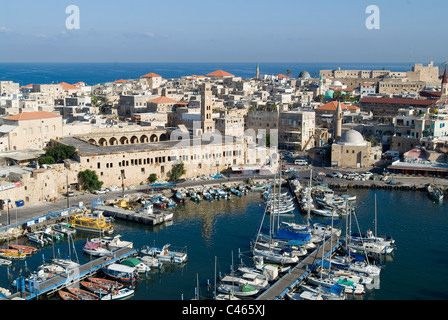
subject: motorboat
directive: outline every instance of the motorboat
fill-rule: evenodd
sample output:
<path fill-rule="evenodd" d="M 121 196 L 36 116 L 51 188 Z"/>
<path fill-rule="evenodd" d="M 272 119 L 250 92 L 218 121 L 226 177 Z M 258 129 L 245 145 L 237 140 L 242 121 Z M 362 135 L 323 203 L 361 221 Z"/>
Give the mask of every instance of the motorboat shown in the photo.
<path fill-rule="evenodd" d="M 54 231 L 55 231 L 66 236 L 71 235 L 73 235 L 72 236 L 76 234 L 76 229 L 70 226 L 72 225 L 65 223 L 57 223 L 59 224 L 54 224 L 52 227 Z"/>
<path fill-rule="evenodd" d="M 106 248 L 99 242 L 92 242 L 88 240 L 83 248 L 83 252 L 89 255 L 99 257 L 105 256 L 111 254 L 111 250 L 110 250 Z"/>
<path fill-rule="evenodd" d="M 157 258 L 163 262 L 178 263 L 183 263 L 187 261 L 188 259 L 187 253 L 178 251 L 173 251 L 169 250 L 170 244 L 165 244 L 162 248 L 154 247 L 147 247 L 141 250 L 142 255 L 148 255 Z"/>
<path fill-rule="evenodd" d="M 146 273 L 150 271 L 150 267 L 148 266 L 140 260 L 132 257 L 133 258 L 128 258 L 121 261 L 121 264 L 124 265 L 134 268 L 136 268 L 137 272 L 140 273 Z"/>
<path fill-rule="evenodd" d="M 132 287 L 126 287 L 128 288 L 123 288 L 118 290 L 114 290 L 110 293 L 105 295 L 100 299 L 102 300 L 118 300 L 127 298 L 133 295 L 135 291 Z"/>
<path fill-rule="evenodd" d="M 163 264 L 160 260 L 154 257 L 147 255 L 145 255 L 141 257 L 137 257 L 137 259 L 138 259 L 149 267 L 152 268 L 161 268 Z"/>
<path fill-rule="evenodd" d="M 105 234 L 105 233 L 109 234 L 113 233 L 114 229 L 110 222 L 106 222 L 105 216 L 101 215 L 97 217 L 90 217 L 86 215 L 82 214 L 75 214 L 70 220 L 70 224 L 74 226 L 75 229 L 82 231 L 92 232 Z"/>
<path fill-rule="evenodd" d="M 138 273 L 136 268 L 135 267 L 131 267 L 121 264 L 116 263 L 112 263 L 112 264 L 105 266 L 102 270 L 105 274 L 115 280 L 123 282 L 132 282 L 136 281 L 138 277 Z"/>
<path fill-rule="evenodd" d="M 133 242 L 129 241 L 125 241 L 121 240 L 121 235 L 117 235 L 113 236 L 109 236 L 97 238 L 93 238 L 89 241 L 95 243 L 100 243 L 103 247 L 109 250 L 113 250 L 119 248 L 133 248 Z"/>
<path fill-rule="evenodd" d="M 52 240 L 46 237 L 43 231 L 40 230 L 29 233 L 27 233 L 26 236 L 27 237 L 29 241 L 36 243 L 42 246 L 53 243 L 52 242 Z"/>

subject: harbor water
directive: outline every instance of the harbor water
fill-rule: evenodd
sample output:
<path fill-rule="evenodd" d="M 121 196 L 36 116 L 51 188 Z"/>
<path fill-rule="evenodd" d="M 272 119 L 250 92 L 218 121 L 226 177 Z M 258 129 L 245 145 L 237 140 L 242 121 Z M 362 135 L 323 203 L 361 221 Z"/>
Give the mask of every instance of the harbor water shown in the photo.
<path fill-rule="evenodd" d="M 117 220 L 114 221 L 115 233 L 122 235 L 122 240 L 133 240 L 135 249 L 140 249 L 144 246 L 162 246 L 169 243 L 173 249 L 186 247 L 189 259 L 187 263 L 181 266 L 165 264 L 162 270 L 152 271 L 148 276 L 142 275 L 137 283 L 133 300 L 186 300 L 194 298 L 197 281 L 201 300 L 211 296 L 214 284 L 215 262 L 216 256 L 216 272 L 223 274 L 228 273 L 233 263 L 235 269 L 240 260 L 239 251 L 244 262 L 250 262 L 249 243 L 256 231 L 264 210 L 263 201 L 260 192 L 252 192 L 247 195 L 220 201 L 182 204 L 173 209 L 174 217 L 172 221 L 158 226 L 151 226 Z M 396 249 L 393 255 L 382 262 L 383 268 L 380 277 L 380 288 L 367 291 L 362 299 L 369 300 L 441 300 L 448 299 L 448 276 L 445 271 L 448 260 L 447 232 L 448 226 L 448 204 L 433 202 L 424 192 L 356 189 L 348 191 L 357 197 L 355 204 L 357 213 L 356 218 L 352 220 L 352 231 L 357 232 L 375 228 L 375 194 L 377 205 L 377 225 L 378 235 L 391 235 L 396 241 Z M 59 254 L 63 259 L 70 254 L 73 259 L 79 258 L 80 263 L 88 262 L 89 257 L 81 251 L 86 241 L 92 234 L 78 232 L 74 240 L 76 255 L 67 242 L 58 242 L 40 249 L 38 253 L 20 262 L 16 261 L 11 268 L 0 267 L 0 286 L 8 289 L 8 270 L 12 279 L 21 272 L 33 271 L 41 264 L 43 256 L 47 261 Z M 298 212 L 283 221 L 304 222 L 306 217 Z M 31 244 L 25 239 L 19 239 L 18 243 Z M 345 216 L 340 228 L 345 228 Z"/>

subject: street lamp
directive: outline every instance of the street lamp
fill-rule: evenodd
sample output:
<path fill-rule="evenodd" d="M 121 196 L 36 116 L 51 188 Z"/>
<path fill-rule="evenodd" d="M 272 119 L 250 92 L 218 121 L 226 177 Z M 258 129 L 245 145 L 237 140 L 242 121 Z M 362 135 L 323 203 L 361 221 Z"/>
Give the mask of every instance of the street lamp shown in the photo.
<path fill-rule="evenodd" d="M 122 198 L 124 198 L 124 179 L 126 179 L 125 176 L 124 170 L 121 171 L 122 188 Z"/>

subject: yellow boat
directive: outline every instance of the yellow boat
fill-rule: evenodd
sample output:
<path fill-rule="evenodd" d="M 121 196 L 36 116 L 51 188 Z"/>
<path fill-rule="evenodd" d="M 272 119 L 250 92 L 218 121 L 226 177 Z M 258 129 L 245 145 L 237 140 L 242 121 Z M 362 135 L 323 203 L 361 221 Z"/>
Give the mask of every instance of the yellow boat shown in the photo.
<path fill-rule="evenodd" d="M 111 234 L 114 230 L 110 222 L 106 222 L 104 216 L 97 217 L 97 218 L 86 216 L 82 214 L 76 214 L 70 219 L 69 223 L 73 225 L 77 229 L 82 231 L 99 232 Z"/>
<path fill-rule="evenodd" d="M 0 257 L 10 259 L 16 260 L 17 259 L 24 259 L 28 256 L 26 254 L 19 252 L 0 252 Z"/>

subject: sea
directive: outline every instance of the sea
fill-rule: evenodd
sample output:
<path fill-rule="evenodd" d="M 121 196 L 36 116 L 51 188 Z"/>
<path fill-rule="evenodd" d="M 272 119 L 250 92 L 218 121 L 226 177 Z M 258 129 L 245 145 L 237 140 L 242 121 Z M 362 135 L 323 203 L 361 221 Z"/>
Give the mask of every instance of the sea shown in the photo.
<path fill-rule="evenodd" d="M 211 299 L 213 295 L 215 276 L 227 274 L 241 263 L 247 265 L 251 264 L 250 241 L 255 235 L 264 212 L 263 200 L 260 192 L 253 192 L 241 197 L 234 196 L 229 200 L 196 203 L 192 202 L 179 205 L 173 209 L 174 217 L 172 221 L 164 225 L 152 226 L 118 220 L 114 220 L 115 234 L 122 234 L 122 239 L 134 241 L 134 248 L 141 249 L 147 246 L 162 246 L 169 243 L 171 249 L 184 250 L 188 253 L 188 262 L 182 265 L 165 264 L 161 270 L 153 270 L 150 274 L 141 276 L 136 284 L 136 291 L 130 300 L 191 300 L 198 294 L 201 300 Z M 378 289 L 369 289 L 359 300 L 410 300 L 427 301 L 448 299 L 448 276 L 446 269 L 448 262 L 448 204 L 444 202 L 440 203 L 432 201 L 425 192 L 369 189 L 353 189 L 348 192 L 356 197 L 355 206 L 356 214 L 352 216 L 352 232 L 364 232 L 368 230 L 375 230 L 375 201 L 376 205 L 376 226 L 378 234 L 392 236 L 396 242 L 396 248 L 392 255 L 378 262 L 382 268 Z M 72 245 L 64 241 L 40 249 L 38 253 L 22 261 L 16 261 L 11 268 L 0 267 L 0 287 L 8 288 L 9 280 L 13 280 L 18 274 L 25 274 L 36 269 L 44 260 L 48 261 L 53 257 L 69 258 L 85 263 L 90 259 L 81 249 L 92 234 L 78 232 Z M 281 216 L 281 221 L 306 223 L 306 215 L 300 213 L 296 210 L 293 215 Z M 343 217 L 339 226 L 344 232 L 348 217 Z M 20 239 L 19 243 L 31 244 L 25 239 Z M 320 219 L 316 216 L 311 216 L 315 221 Z"/>
<path fill-rule="evenodd" d="M 118 62 L 116 63 L 0 63 L 0 81 L 14 81 L 22 86 L 32 84 L 45 84 L 65 82 L 72 84 L 82 81 L 89 85 L 95 85 L 100 83 L 109 82 L 121 79 L 137 79 L 146 74 L 152 72 L 158 74 L 167 79 L 193 75 L 205 75 L 217 70 L 223 70 L 235 75 L 244 79 L 255 77 L 257 64 L 261 74 L 267 74 L 271 75 L 286 74 L 286 69 L 291 71 L 291 77 L 298 77 L 301 71 L 308 71 L 312 77 L 318 77 L 320 70 L 346 69 L 359 70 L 380 70 L 384 69 L 394 71 L 410 71 L 413 65 L 409 63 L 327 63 L 299 63 L 295 62 L 289 63 L 250 63 L 246 62 L 236 63 L 220 62 L 212 63 L 129 63 Z"/>

